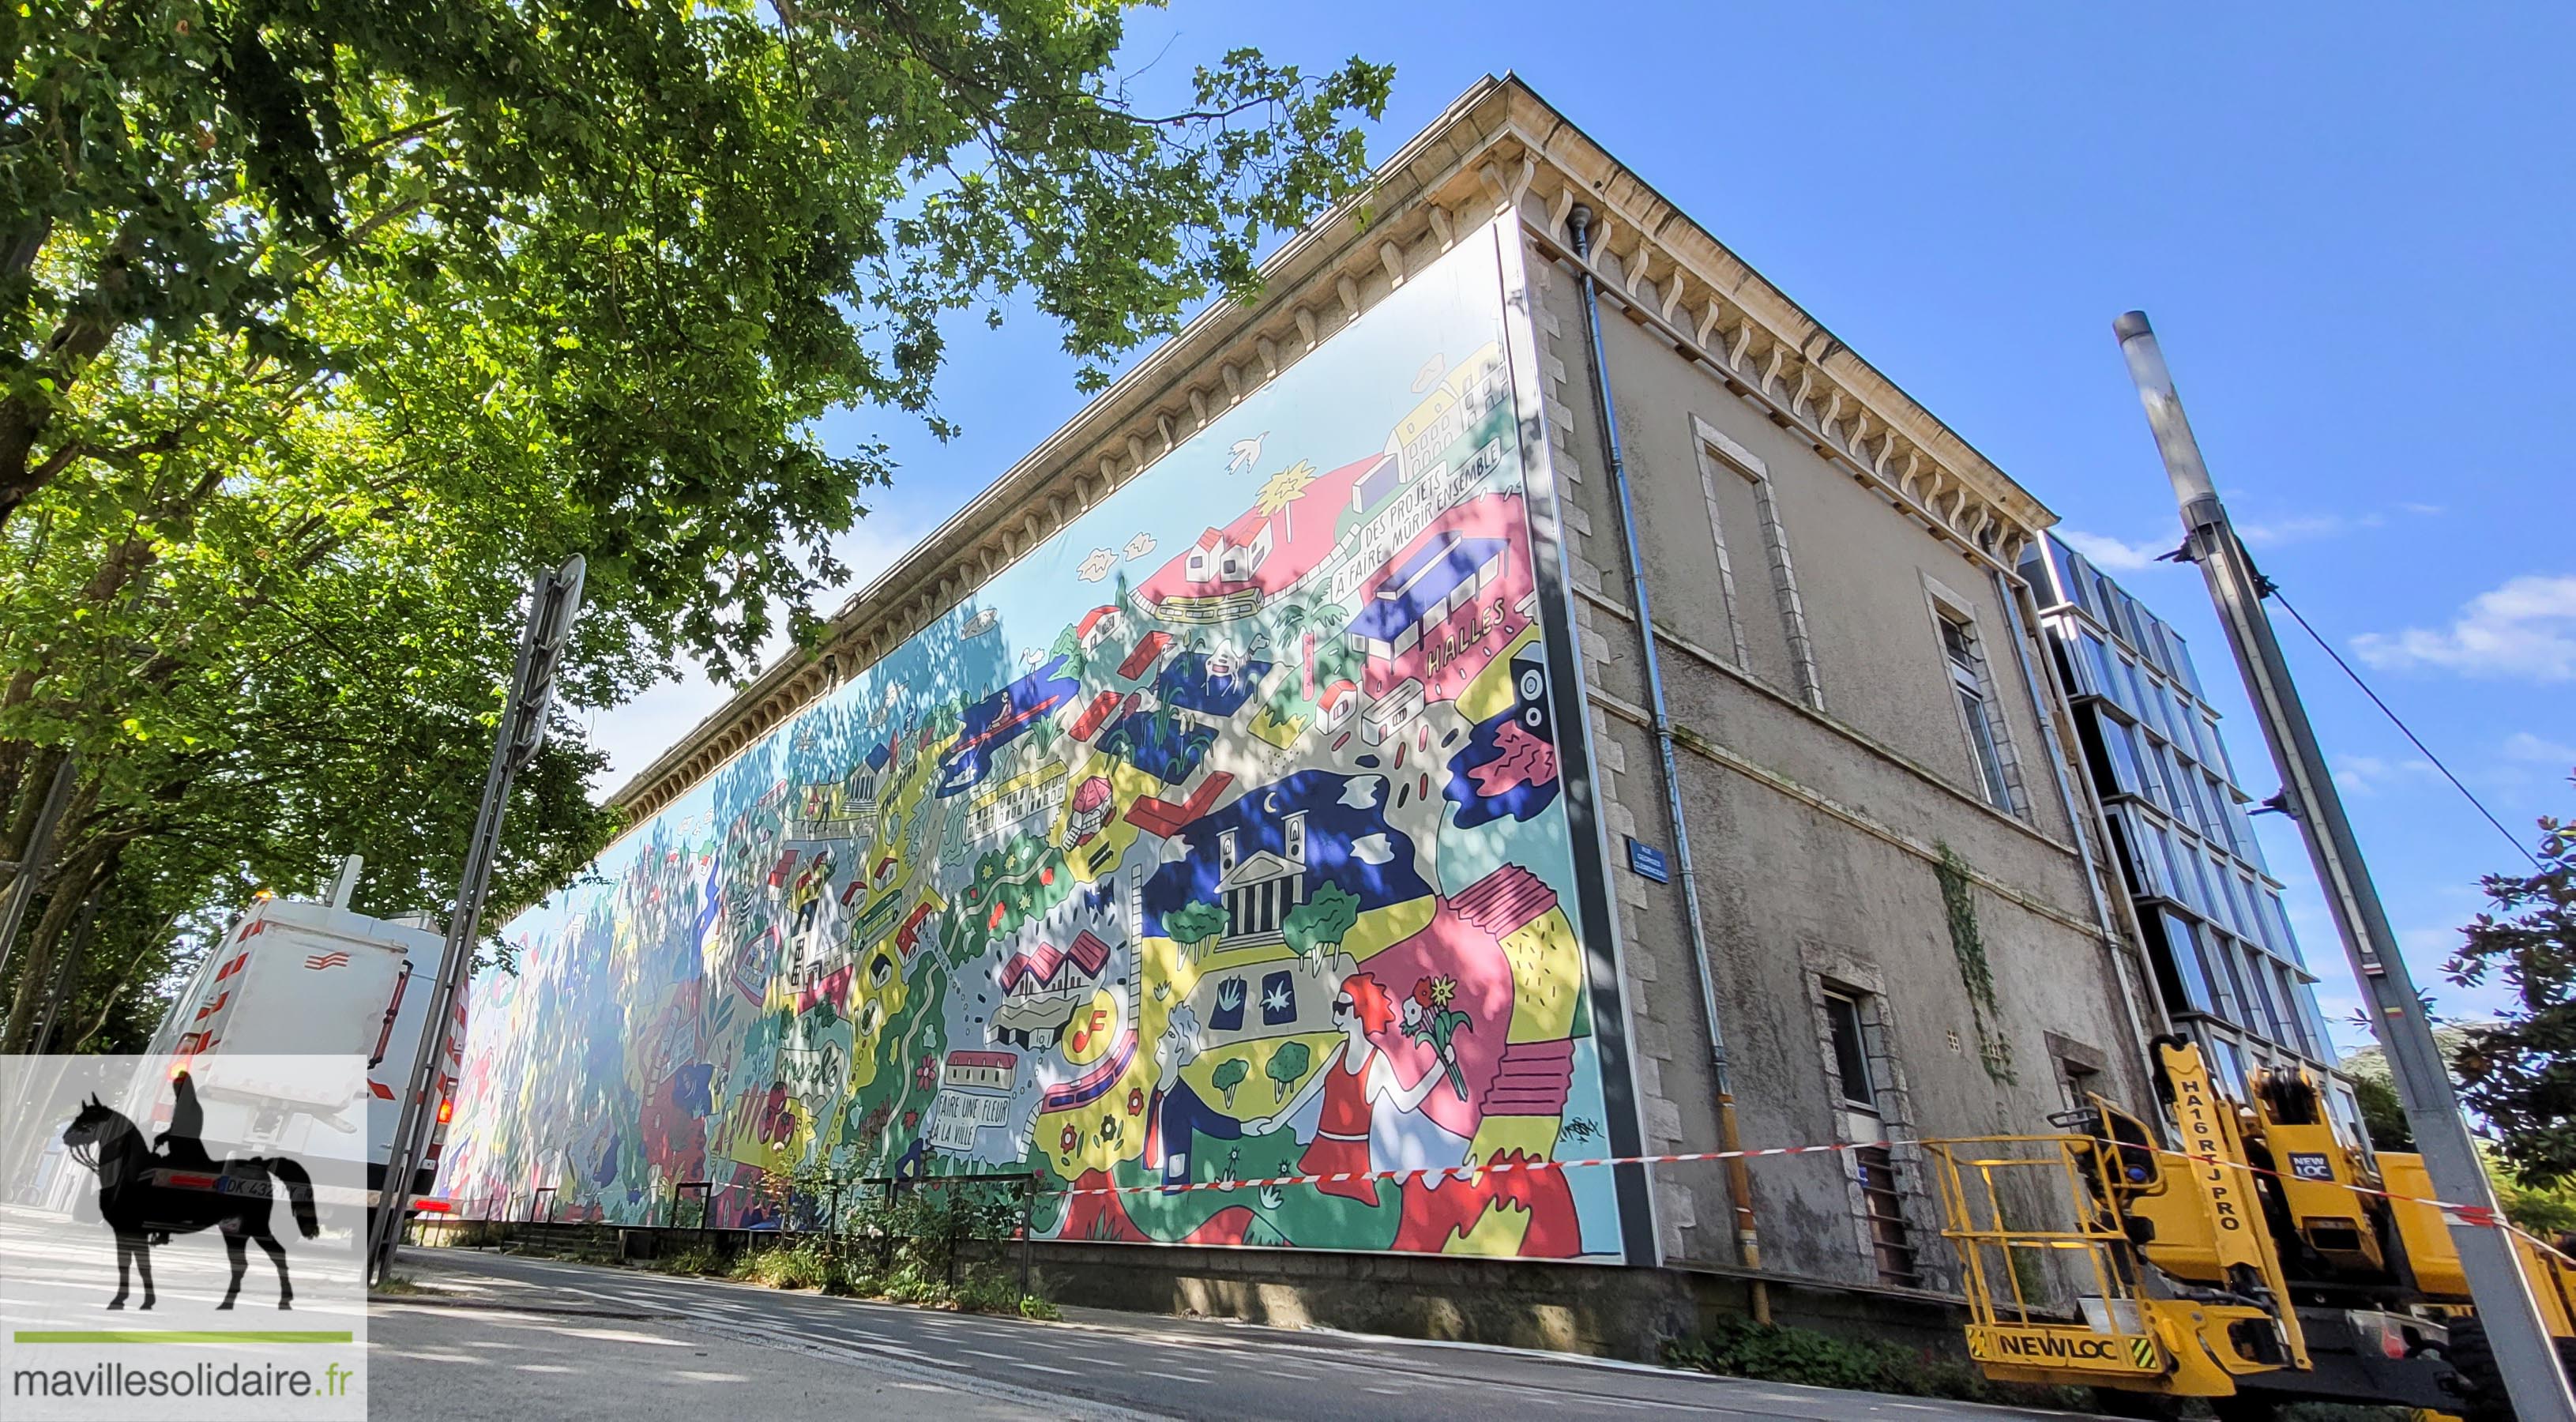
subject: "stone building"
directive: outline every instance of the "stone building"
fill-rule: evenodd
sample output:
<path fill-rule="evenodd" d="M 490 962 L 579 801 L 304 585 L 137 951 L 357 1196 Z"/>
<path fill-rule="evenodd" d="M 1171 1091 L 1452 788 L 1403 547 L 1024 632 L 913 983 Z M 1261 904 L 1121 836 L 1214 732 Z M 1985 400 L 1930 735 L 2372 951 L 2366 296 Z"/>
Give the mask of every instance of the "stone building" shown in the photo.
<path fill-rule="evenodd" d="M 1476 379 L 1443 383 L 1350 496 L 1363 504 L 1490 473 L 1491 447 L 1459 466 L 1440 453 L 1494 407 L 1515 410 L 1532 568 L 1515 567 L 1485 529 L 1462 519 L 1374 552 L 1396 575 L 1352 580 L 1353 631 L 1281 652 L 1265 688 L 1306 678 L 1321 732 L 1348 757 L 1424 747 L 1423 708 L 1455 700 L 1454 648 L 1509 646 L 1515 713 L 1552 748 L 1575 862 L 1561 905 L 1588 965 L 1587 1055 L 1602 1081 L 1597 1154 L 1624 1158 L 1830 1142 L 1850 1149 L 1788 1159 L 1616 1167 L 1616 1233 L 1590 1263 L 1054 1241 L 1038 1257 L 1065 1297 L 1644 1354 L 1706 1312 L 1765 1304 L 1779 1317 L 1865 1317 L 1945 1330 L 1957 1286 L 1915 1140 L 2043 1130 L 2074 1092 L 2146 1103 L 2142 1042 L 2163 1020 L 2100 851 L 2098 815 L 2025 571 L 2054 517 L 2037 499 L 1520 81 L 1482 81 L 1386 162 L 1366 206 L 1323 218 L 1271 258 L 1257 304 L 1221 303 L 1167 342 L 839 611 L 817 656 L 776 666 L 621 790 L 618 803 L 641 824 L 921 631 L 1232 409 L 1311 359 L 1451 253 L 1487 243 L 1501 270 L 1501 346 Z M 1310 892 L 1304 829 L 1294 850 L 1227 845 L 1227 934 L 1274 935 L 1285 904 Z M 1271 596 L 1333 557 L 1301 509 L 1263 560 L 1204 569 L 1217 593 Z M 1517 933 L 1549 910 L 1548 890 L 1500 873 L 1455 893 L 1456 921 Z M 1120 811 L 1155 827 L 1209 814 L 1227 793 L 1215 774 Z M 1089 686 L 1065 710 L 1077 740 L 1145 717 L 1076 721 Z M 1120 676 L 1153 678 L 1140 640 Z M 1251 735 L 1269 725 L 1257 700 L 1239 711 Z"/>

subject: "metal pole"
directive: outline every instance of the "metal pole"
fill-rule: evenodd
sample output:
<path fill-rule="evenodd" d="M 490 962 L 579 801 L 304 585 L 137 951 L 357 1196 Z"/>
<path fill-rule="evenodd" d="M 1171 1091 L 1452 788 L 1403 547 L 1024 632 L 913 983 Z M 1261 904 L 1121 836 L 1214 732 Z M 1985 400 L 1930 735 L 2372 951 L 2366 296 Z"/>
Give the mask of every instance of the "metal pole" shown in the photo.
<path fill-rule="evenodd" d="M 21 921 L 36 892 L 36 883 L 49 858 L 54 832 L 72 791 L 76 757 L 68 750 L 56 766 L 25 851 L 10 888 L 5 910 L 0 910 L 0 980 L 4 980 Z"/>
<path fill-rule="evenodd" d="M 528 617 L 495 742 L 476 823 L 468 848 L 420 1043 L 403 1096 L 370 1247 L 371 1277 L 380 1282 L 390 1275 L 430 1124 L 430 1097 L 445 1057 L 456 1001 L 468 978 L 513 774 L 541 741 L 546 699 L 551 697 L 551 662 L 577 608 L 585 569 L 577 555 L 560 569 L 535 579 Z M 534 703 L 534 733 L 524 724 Z"/>
<path fill-rule="evenodd" d="M 2202 569 L 2310 854 L 2437 1195 L 2469 1209 L 2448 1217 L 2476 1307 L 2509 1394 L 2523 1422 L 2569 1422 L 2576 1409 L 2545 1326 L 2475 1150 L 2426 1012 L 2387 918 L 2262 604 L 2265 588 L 2214 490 L 2148 319 L 2134 310 L 2118 318 L 2114 327 L 2154 432 L 2188 532 L 2187 553 Z"/>

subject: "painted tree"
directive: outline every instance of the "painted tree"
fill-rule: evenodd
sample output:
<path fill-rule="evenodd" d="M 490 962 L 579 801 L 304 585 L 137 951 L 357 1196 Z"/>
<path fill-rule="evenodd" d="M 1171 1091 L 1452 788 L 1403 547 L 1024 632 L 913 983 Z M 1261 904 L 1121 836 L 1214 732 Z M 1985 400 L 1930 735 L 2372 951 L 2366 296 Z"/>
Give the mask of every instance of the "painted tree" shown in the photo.
<path fill-rule="evenodd" d="M 1282 933 L 1288 945 L 1302 957 L 1316 963 L 1338 950 L 1345 936 L 1355 924 L 1361 905 L 1357 896 L 1327 882 L 1306 901 L 1289 910 L 1282 920 Z"/>
<path fill-rule="evenodd" d="M 1265 1067 L 1265 1074 L 1274 1084 L 1274 1102 L 1283 1099 L 1296 1082 L 1305 1075 L 1311 1064 L 1311 1051 L 1304 1041 L 1290 1040 L 1283 1043 L 1274 1051 Z"/>
<path fill-rule="evenodd" d="M 2509 994 L 2508 1004 L 2494 1026 L 2472 1029 L 2456 1062 L 2463 1104 L 2492 1125 L 2502 1157 L 2526 1187 L 2549 1187 L 2576 1177 L 2576 822 L 2541 818 L 2537 863 L 2530 875 L 2492 875 L 2482 882 L 2491 907 L 2463 929 L 2463 941 L 2445 971 L 2461 987 L 2478 987 L 2492 980 Z"/>
<path fill-rule="evenodd" d="M 1222 1092 L 1224 1106 L 1229 1110 L 1233 1108 L 1236 1092 L 1249 1074 L 1249 1060 L 1242 1057 L 1232 1057 L 1217 1066 L 1211 1076 L 1211 1083 Z"/>
<path fill-rule="evenodd" d="M 1206 901 L 1192 901 L 1162 917 L 1165 933 L 1177 942 L 1190 946 L 1195 954 L 1205 955 L 1230 923 L 1226 911 L 1217 904 Z"/>

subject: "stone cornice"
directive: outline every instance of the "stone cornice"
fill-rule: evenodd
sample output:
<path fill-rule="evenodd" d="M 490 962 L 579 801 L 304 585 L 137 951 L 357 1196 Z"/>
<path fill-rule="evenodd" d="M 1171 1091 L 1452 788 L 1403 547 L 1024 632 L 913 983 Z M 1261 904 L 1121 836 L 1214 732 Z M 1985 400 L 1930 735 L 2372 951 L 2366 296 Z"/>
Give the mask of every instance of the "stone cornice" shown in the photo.
<path fill-rule="evenodd" d="M 751 683 L 610 797 L 635 822 L 652 815 L 843 679 L 862 670 L 1338 331 L 1468 234 L 1503 214 L 1515 214 L 1548 251 L 1571 263 L 1558 238 L 1565 213 L 1580 199 L 1596 212 L 1596 275 L 1618 306 L 1927 529 L 2008 574 L 2021 546 L 2055 519 L 2039 503 L 1515 78 L 1481 80 L 1382 166 L 1369 191 L 1295 235 L 1263 265 L 1264 292 L 1251 303 L 1220 301 L 1168 340 L 838 610 L 813 654 L 791 654 Z"/>

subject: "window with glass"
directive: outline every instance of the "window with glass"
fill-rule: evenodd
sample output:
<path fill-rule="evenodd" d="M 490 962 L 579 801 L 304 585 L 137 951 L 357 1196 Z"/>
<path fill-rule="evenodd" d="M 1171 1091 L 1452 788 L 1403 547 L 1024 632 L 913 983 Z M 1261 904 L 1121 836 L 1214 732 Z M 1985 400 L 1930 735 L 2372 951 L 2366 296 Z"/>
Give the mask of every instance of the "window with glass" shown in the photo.
<path fill-rule="evenodd" d="M 2280 1007 L 2280 1017 L 2287 1031 L 2304 1054 L 2320 1060 L 2324 1059 L 2323 1044 L 2311 1039 L 2305 1013 L 2300 1010 L 2301 989 L 2287 965 L 2272 959 L 2268 964 Z"/>
<path fill-rule="evenodd" d="M 2109 651 L 2102 639 L 2087 629 L 2078 633 L 2082 649 L 2082 658 L 2089 684 L 2085 689 L 2095 694 L 2106 696 L 2112 695 Z"/>
<path fill-rule="evenodd" d="M 1863 1034 L 1861 1006 L 1856 996 L 1829 990 L 1823 995 L 1844 1107 L 1875 1113 L 1878 1098 Z"/>
<path fill-rule="evenodd" d="M 1989 704 L 1982 662 L 1973 625 L 1946 613 L 1936 617 L 1954 694 L 1980 789 L 1990 805 L 2009 811 L 2012 805 L 2001 752 Z"/>
<path fill-rule="evenodd" d="M 2217 998 L 2200 955 L 2198 937 L 2192 924 L 2172 912 L 2159 910 L 2158 917 L 2166 939 L 2167 948 L 2188 1008 L 2204 1013 L 2217 1012 Z"/>
<path fill-rule="evenodd" d="M 2208 763 L 2222 770 L 2225 778 L 2232 783 L 2238 778 L 2214 719 L 2203 717 L 2201 726 L 2209 751 Z"/>
<path fill-rule="evenodd" d="M 2235 838 L 2236 828 L 2232 814 L 2232 799 L 2225 787 L 2215 776 L 2203 774 L 2203 790 L 2211 836 L 2219 843 L 2232 851 L 2241 849 Z"/>
<path fill-rule="evenodd" d="M 2258 954 L 2245 959 L 2243 975 L 2250 993 L 2250 1008 L 2257 1014 L 2250 1024 L 2277 1042 L 2296 1044 L 2295 1032 L 2276 1009 L 2274 995 L 2275 987 L 2268 970 L 2270 961 Z M 2237 956 L 2231 948 L 2230 958 Z"/>
<path fill-rule="evenodd" d="M 2115 782 L 2114 792 L 2135 795 L 2145 794 L 2145 781 L 2132 728 L 2113 717 L 2101 716 L 2096 719 Z"/>

